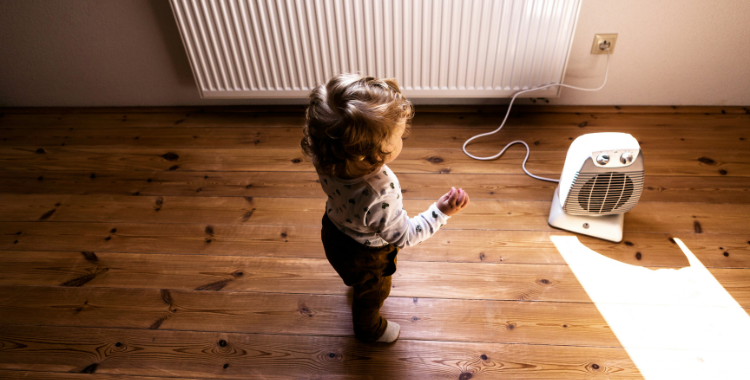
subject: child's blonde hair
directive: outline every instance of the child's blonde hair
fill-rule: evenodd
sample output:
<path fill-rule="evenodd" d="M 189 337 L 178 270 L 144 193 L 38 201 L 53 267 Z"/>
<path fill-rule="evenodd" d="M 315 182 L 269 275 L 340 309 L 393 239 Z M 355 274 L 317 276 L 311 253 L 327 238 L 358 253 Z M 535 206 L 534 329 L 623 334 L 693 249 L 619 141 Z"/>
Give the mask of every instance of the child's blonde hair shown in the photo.
<path fill-rule="evenodd" d="M 382 151 L 384 142 L 389 141 L 398 124 L 404 121 L 409 125 L 414 112 L 411 103 L 402 95 L 396 80 L 361 76 L 354 74 L 341 74 L 331 79 L 327 84 L 316 87 L 310 94 L 310 102 L 306 112 L 306 124 L 303 130 L 304 136 L 301 142 L 302 148 L 307 155 L 315 158 L 317 170 L 325 175 L 352 178 L 360 176 L 375 170 L 391 152 Z"/>

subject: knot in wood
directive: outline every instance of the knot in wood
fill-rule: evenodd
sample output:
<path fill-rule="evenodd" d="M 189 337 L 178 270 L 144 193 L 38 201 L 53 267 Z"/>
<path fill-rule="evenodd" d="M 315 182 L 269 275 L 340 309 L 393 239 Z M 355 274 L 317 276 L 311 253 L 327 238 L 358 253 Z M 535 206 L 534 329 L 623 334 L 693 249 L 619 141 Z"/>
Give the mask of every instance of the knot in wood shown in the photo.
<path fill-rule="evenodd" d="M 698 234 L 702 233 L 702 227 L 700 223 L 696 220 L 695 222 L 694 220 L 694 231 L 697 235 Z"/>
<path fill-rule="evenodd" d="M 179 157 L 176 153 L 170 152 L 168 152 L 161 156 L 161 157 L 167 160 L 168 161 L 175 161 L 175 160 L 179 159 Z"/>
<path fill-rule="evenodd" d="M 227 342 L 226 341 L 222 339 L 222 340 L 219 341 L 219 346 L 224 347 L 228 346 L 227 345 Z"/>
<path fill-rule="evenodd" d="M 56 210 L 57 209 L 52 209 L 44 214 L 38 219 L 41 220 L 45 220 L 52 216 L 52 214 L 54 214 Z"/>
<path fill-rule="evenodd" d="M 95 263 L 98 262 L 98 258 L 94 252 L 90 251 L 81 251 L 82 254 L 87 261 Z"/>
<path fill-rule="evenodd" d="M 161 289 L 160 292 L 161 297 L 163 301 L 164 302 L 168 305 L 171 306 L 172 302 L 171 294 L 169 290 L 167 289 Z"/>
<path fill-rule="evenodd" d="M 482 360 L 488 360 L 488 356 L 486 354 L 482 354 L 481 357 Z"/>
<path fill-rule="evenodd" d="M 716 162 L 712 159 L 707 157 L 701 157 L 697 159 L 702 163 L 709 165 L 714 165 L 715 163 Z"/>
<path fill-rule="evenodd" d="M 96 370 L 98 366 L 98 363 L 94 363 L 84 368 L 81 372 L 82 373 L 86 373 L 90 374 L 95 373 Z"/>
<path fill-rule="evenodd" d="M 472 378 L 474 376 L 470 373 L 468 372 L 464 372 L 460 374 L 459 379 L 460 380 L 467 380 Z"/>
<path fill-rule="evenodd" d="M 300 163 L 301 161 L 301 159 L 297 158 L 293 159 L 290 161 L 295 164 Z"/>
<path fill-rule="evenodd" d="M 433 156 L 433 157 L 428 158 L 427 161 L 429 161 L 431 163 L 436 164 L 444 162 L 444 161 L 442 158 Z"/>

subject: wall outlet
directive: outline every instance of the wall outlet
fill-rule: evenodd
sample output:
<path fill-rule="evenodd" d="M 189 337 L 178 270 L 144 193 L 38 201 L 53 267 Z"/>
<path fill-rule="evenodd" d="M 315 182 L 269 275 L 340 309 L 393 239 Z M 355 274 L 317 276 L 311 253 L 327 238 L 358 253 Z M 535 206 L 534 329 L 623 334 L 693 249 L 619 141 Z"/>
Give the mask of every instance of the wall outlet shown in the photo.
<path fill-rule="evenodd" d="M 592 47 L 591 54 L 608 54 L 605 47 L 608 46 L 609 48 L 609 54 L 613 54 L 618 34 L 596 34 L 593 43 Z"/>

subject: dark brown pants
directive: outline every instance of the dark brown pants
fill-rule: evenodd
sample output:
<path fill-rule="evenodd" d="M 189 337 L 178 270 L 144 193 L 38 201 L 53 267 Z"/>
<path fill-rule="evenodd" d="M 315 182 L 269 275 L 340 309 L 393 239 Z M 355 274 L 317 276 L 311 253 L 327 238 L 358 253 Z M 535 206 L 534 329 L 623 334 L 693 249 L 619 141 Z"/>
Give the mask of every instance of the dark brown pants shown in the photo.
<path fill-rule="evenodd" d="M 383 335 L 388 321 L 380 316 L 379 310 L 390 293 L 391 285 L 391 276 L 396 270 L 396 256 L 399 249 L 391 245 L 374 248 L 364 246 L 342 232 L 324 215 L 322 222 L 321 236 L 327 259 L 340 276 L 346 285 L 353 287 L 353 294 L 352 313 L 355 336 L 360 340 L 367 343 L 373 342 Z"/>

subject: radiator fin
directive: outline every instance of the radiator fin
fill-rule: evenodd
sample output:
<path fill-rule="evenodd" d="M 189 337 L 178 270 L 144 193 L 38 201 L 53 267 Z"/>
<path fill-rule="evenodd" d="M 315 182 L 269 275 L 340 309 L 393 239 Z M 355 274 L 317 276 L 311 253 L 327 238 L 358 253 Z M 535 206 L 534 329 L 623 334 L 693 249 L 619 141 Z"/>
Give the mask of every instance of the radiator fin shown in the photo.
<path fill-rule="evenodd" d="M 562 81 L 580 0 L 171 0 L 174 15 L 201 94 L 204 98 L 301 97 L 336 73 L 353 72 L 380 77 L 396 77 L 408 97 L 503 97 L 523 89 Z M 533 96 L 555 96 L 557 89 L 539 92 Z"/>

